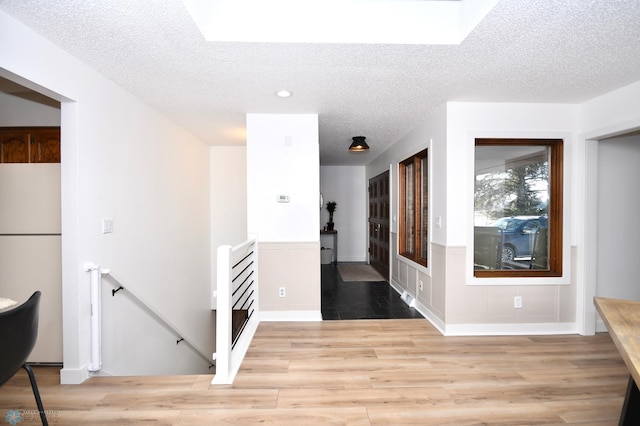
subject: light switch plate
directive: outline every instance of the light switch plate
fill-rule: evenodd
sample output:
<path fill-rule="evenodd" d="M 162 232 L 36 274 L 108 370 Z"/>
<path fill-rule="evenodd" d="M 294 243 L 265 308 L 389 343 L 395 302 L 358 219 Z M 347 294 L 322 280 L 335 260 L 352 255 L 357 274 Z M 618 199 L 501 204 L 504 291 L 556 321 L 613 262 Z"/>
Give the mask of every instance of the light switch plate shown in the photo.
<path fill-rule="evenodd" d="M 109 218 L 105 218 L 107 219 L 102 219 L 102 232 L 103 234 L 112 233 L 113 231 L 113 219 Z"/>

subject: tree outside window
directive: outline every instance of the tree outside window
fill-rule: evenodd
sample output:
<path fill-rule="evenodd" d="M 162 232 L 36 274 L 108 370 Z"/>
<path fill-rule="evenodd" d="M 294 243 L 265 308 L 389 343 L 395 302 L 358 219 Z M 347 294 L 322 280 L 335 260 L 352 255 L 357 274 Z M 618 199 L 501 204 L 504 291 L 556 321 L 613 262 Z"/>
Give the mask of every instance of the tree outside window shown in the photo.
<path fill-rule="evenodd" d="M 477 139 L 475 151 L 474 197 L 474 272 L 477 277 L 522 276 L 561 276 L 562 231 L 562 140 Z"/>

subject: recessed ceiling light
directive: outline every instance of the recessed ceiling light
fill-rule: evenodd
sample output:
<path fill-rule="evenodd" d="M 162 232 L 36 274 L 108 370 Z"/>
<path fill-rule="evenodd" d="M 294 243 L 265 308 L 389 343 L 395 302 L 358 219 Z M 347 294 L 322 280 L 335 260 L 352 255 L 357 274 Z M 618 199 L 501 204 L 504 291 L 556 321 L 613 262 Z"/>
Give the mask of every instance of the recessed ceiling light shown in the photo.
<path fill-rule="evenodd" d="M 293 95 L 292 94 L 290 91 L 286 90 L 281 90 L 275 93 L 279 97 L 283 98 L 287 98 Z"/>

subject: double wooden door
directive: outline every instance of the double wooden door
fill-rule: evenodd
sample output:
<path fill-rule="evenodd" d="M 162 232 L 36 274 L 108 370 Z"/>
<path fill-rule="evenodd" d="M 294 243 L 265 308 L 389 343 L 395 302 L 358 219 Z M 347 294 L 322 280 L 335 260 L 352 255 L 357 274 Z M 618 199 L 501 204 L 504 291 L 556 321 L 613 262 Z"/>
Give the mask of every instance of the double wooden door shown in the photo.
<path fill-rule="evenodd" d="M 389 249 L 390 227 L 389 217 L 390 213 L 389 188 L 389 172 L 387 171 L 369 180 L 369 260 L 371 265 L 389 282 Z"/>

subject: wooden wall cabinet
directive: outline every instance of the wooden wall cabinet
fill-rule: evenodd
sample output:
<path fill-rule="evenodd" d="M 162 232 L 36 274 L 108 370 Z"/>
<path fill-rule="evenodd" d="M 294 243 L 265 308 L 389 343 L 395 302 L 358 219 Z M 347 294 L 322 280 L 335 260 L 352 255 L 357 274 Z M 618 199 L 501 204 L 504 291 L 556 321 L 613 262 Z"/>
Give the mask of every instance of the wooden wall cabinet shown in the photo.
<path fill-rule="evenodd" d="M 60 163 L 60 127 L 2 127 L 0 130 L 0 163 Z"/>

